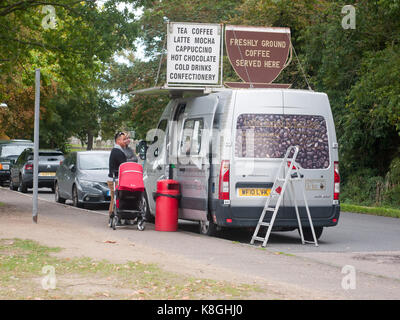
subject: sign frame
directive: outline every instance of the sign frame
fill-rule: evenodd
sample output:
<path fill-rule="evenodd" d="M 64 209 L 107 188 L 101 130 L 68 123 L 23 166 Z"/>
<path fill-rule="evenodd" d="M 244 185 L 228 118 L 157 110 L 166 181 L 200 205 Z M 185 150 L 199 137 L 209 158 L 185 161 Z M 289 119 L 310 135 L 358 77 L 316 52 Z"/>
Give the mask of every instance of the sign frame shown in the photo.
<path fill-rule="evenodd" d="M 185 25 L 193 25 L 210 26 L 214 26 L 212 27 L 218 26 L 220 31 L 220 45 L 219 62 L 218 66 L 219 70 L 219 78 L 217 84 L 206 83 L 198 83 L 176 82 L 172 82 L 168 81 L 168 61 L 169 55 L 168 48 L 168 44 L 167 44 L 167 64 L 166 85 L 169 87 L 215 87 L 217 88 L 224 87 L 223 82 L 223 66 L 224 44 L 225 42 L 224 37 L 225 31 L 223 23 L 208 23 L 186 22 L 167 22 L 167 43 L 168 43 L 168 37 L 170 36 L 172 28 L 174 24 Z"/>

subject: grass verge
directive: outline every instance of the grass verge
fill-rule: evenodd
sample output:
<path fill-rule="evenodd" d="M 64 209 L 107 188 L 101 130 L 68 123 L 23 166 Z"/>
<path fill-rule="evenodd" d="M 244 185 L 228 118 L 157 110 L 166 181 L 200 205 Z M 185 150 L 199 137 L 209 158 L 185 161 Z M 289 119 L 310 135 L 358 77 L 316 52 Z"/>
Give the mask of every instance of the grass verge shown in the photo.
<path fill-rule="evenodd" d="M 363 213 L 381 216 L 391 217 L 396 218 L 400 218 L 400 211 L 399 209 L 383 207 L 372 207 L 362 206 L 344 203 L 341 203 L 340 206 L 341 211 L 348 212 Z"/>
<path fill-rule="evenodd" d="M 0 239 L 0 299 L 122 299 L 184 299 L 238 299 L 253 298 L 262 291 L 259 287 L 253 285 L 241 284 L 205 279 L 198 279 L 164 271 L 154 264 L 146 264 L 138 261 L 121 264 L 114 264 L 107 261 L 95 261 L 89 258 L 76 258 L 72 259 L 55 257 L 53 253 L 60 252 L 62 248 L 49 248 L 31 240 L 11 239 Z M 50 283 L 51 269 L 42 269 L 47 265 L 53 270 L 56 281 L 55 289 L 44 289 Z"/>

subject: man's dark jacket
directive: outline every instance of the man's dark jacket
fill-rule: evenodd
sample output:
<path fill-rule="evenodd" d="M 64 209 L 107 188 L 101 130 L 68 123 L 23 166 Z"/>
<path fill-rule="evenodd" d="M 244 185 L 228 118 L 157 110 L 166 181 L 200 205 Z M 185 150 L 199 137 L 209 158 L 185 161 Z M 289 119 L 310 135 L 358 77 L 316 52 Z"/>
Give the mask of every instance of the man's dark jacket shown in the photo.
<path fill-rule="evenodd" d="M 111 151 L 109 159 L 109 174 L 108 176 L 112 178 L 114 174 L 117 179 L 118 177 L 118 173 L 119 167 L 121 163 L 127 162 L 127 158 L 124 152 L 120 149 L 116 147 L 114 147 Z"/>

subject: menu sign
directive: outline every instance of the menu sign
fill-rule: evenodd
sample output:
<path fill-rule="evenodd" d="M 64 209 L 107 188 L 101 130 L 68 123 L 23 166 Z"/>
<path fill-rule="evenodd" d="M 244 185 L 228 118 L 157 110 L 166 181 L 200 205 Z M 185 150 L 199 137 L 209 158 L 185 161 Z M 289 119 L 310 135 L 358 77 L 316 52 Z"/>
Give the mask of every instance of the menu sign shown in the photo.
<path fill-rule="evenodd" d="M 220 83 L 219 73 L 221 42 L 221 36 L 222 32 L 220 24 L 181 23 L 172 22 L 168 24 L 167 49 L 167 83 L 171 84 L 176 83 L 209 84 L 215 85 Z"/>
<path fill-rule="evenodd" d="M 243 26 L 231 26 L 227 25 L 225 29 L 225 40 L 227 53 L 232 66 L 238 75 L 244 82 L 241 86 L 246 83 L 259 84 L 270 84 L 280 73 L 286 66 L 286 62 L 288 58 L 291 44 L 290 37 L 290 28 L 284 28 L 251 27 Z"/>

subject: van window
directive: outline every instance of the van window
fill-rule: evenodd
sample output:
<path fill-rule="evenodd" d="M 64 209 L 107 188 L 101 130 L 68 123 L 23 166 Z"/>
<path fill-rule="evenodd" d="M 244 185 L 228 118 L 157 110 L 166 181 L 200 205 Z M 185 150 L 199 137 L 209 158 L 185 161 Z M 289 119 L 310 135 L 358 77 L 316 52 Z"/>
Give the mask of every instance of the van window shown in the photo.
<path fill-rule="evenodd" d="M 161 120 L 157 127 L 157 129 L 161 130 L 165 133 L 167 128 L 168 120 L 166 119 L 162 119 L 164 120 Z"/>
<path fill-rule="evenodd" d="M 326 121 L 323 116 L 307 115 L 288 115 L 266 114 L 241 114 L 237 119 L 236 130 L 235 153 L 236 157 L 249 158 L 283 158 L 289 145 L 299 146 L 299 153 L 297 157 L 297 161 L 301 167 L 308 169 L 316 169 L 327 168 L 329 165 L 329 148 Z"/>
<path fill-rule="evenodd" d="M 190 155 L 196 155 L 200 153 L 201 147 L 201 136 L 204 126 L 203 119 L 189 119 L 185 121 L 183 131 L 181 142 L 181 154 Z"/>

